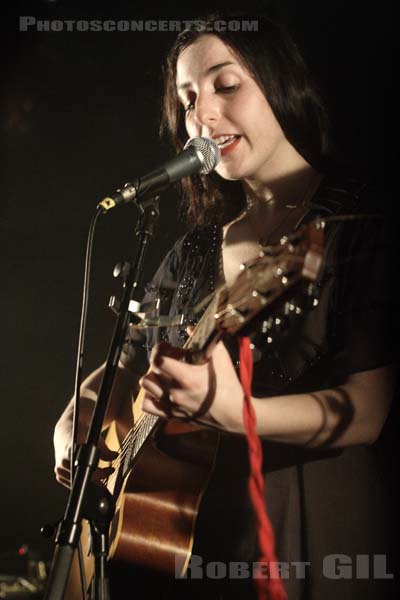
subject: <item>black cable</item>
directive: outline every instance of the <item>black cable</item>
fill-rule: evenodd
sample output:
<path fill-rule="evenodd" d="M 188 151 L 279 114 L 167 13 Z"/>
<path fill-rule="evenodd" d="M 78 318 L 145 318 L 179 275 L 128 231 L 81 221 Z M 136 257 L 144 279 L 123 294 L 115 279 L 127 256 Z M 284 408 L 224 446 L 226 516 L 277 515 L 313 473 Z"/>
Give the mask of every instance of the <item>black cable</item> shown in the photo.
<path fill-rule="evenodd" d="M 81 313 L 77 355 L 75 377 L 74 409 L 73 418 L 71 448 L 71 470 L 70 483 L 72 488 L 74 473 L 73 465 L 76 448 L 76 443 L 79 420 L 80 390 L 82 375 L 84 346 L 85 342 L 87 311 L 89 295 L 89 289 L 92 251 L 95 229 L 99 215 L 103 213 L 103 209 L 98 207 L 95 214 L 92 219 L 89 230 L 86 251 L 84 271 L 84 278 Z"/>
<path fill-rule="evenodd" d="M 89 229 L 86 251 L 84 271 L 84 277 L 81 314 L 76 365 L 75 376 L 75 383 L 74 404 L 70 454 L 70 485 L 72 486 L 74 475 L 74 460 L 77 443 L 76 443 L 79 421 L 80 395 L 80 389 L 82 377 L 83 359 L 86 329 L 87 312 L 89 296 L 89 289 L 91 266 L 91 261 L 95 228 L 100 214 L 104 212 L 102 208 L 98 207 L 95 214 L 92 219 Z M 77 548 L 82 596 L 83 600 L 87 597 L 87 587 L 83 561 L 83 556 L 81 543 L 80 540 Z"/>

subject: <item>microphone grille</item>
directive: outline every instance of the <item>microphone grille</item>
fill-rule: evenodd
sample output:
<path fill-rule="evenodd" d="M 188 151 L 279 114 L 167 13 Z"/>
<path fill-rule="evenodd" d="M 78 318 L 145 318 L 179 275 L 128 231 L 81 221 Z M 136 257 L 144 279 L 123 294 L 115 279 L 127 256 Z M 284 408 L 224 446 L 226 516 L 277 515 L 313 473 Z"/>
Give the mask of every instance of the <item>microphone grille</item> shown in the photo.
<path fill-rule="evenodd" d="M 203 174 L 208 174 L 216 167 L 219 162 L 221 157 L 219 147 L 212 139 L 205 137 L 195 137 L 189 139 L 183 148 L 193 147 L 196 151 L 203 165 L 199 172 Z"/>

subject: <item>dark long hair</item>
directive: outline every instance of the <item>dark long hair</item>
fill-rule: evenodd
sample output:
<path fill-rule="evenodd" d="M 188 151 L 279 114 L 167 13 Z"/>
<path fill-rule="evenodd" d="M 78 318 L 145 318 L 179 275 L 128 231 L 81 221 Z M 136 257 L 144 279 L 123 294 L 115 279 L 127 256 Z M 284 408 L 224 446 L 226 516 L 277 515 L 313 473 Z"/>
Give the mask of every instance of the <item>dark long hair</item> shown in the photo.
<path fill-rule="evenodd" d="M 263 92 L 287 139 L 305 159 L 316 169 L 323 172 L 329 150 L 328 133 L 329 126 L 326 112 L 316 87 L 312 81 L 306 65 L 296 45 L 284 28 L 266 17 L 256 18 L 240 14 L 240 20 L 258 21 L 258 31 L 241 29 L 237 31 L 219 30 L 215 22 L 221 20 L 228 21 L 234 18 L 234 13 L 220 13 L 201 19 L 202 29 L 193 27 L 181 32 L 168 53 L 163 71 L 164 81 L 164 96 L 160 132 L 169 137 L 177 152 L 181 151 L 187 139 L 184 117 L 184 110 L 178 98 L 176 86 L 176 65 L 181 52 L 211 30 L 212 34 L 221 39 L 243 62 Z M 184 209 L 189 221 L 201 226 L 213 222 L 223 222 L 233 217 L 245 203 L 241 183 L 223 180 L 216 172 L 207 176 L 195 175 L 182 180 Z"/>

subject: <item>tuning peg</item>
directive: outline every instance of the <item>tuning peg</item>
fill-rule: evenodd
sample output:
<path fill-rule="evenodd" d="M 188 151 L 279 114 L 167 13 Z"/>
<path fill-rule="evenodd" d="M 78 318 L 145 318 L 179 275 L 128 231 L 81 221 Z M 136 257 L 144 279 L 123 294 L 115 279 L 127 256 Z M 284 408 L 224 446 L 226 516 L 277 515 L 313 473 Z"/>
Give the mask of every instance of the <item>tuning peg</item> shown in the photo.
<path fill-rule="evenodd" d="M 274 320 L 274 326 L 275 330 L 279 332 L 283 332 L 287 330 L 289 325 L 289 317 L 284 315 L 283 315 L 276 317 Z"/>
<path fill-rule="evenodd" d="M 285 303 L 284 308 L 284 315 L 287 316 L 291 316 L 294 314 L 296 307 L 293 301 L 289 301 Z"/>
<path fill-rule="evenodd" d="M 261 330 L 264 334 L 268 332 L 272 329 L 273 325 L 273 320 L 271 316 L 269 319 L 262 322 L 261 326 Z"/>
<path fill-rule="evenodd" d="M 307 295 L 310 297 L 316 298 L 318 299 L 320 295 L 320 290 L 318 286 L 314 283 L 311 282 L 307 287 Z"/>
<path fill-rule="evenodd" d="M 307 298 L 306 303 L 308 308 L 312 308 L 316 307 L 319 303 L 320 292 L 320 288 L 315 284 L 314 283 L 310 283 L 307 288 Z"/>

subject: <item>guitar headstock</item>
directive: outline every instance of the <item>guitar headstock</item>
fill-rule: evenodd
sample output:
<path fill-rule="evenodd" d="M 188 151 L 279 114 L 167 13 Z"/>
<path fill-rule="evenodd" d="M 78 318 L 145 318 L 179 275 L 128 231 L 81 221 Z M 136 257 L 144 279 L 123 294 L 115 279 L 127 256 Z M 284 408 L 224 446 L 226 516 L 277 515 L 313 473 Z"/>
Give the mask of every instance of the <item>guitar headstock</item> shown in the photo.
<path fill-rule="evenodd" d="M 258 257 L 242 265 L 239 275 L 230 289 L 223 289 L 219 295 L 217 309 L 214 315 L 214 328 L 222 333 L 235 334 L 247 325 L 261 313 L 285 301 L 289 293 L 293 293 L 293 288 L 303 282 L 312 282 L 317 279 L 321 269 L 323 258 L 324 222 L 316 221 L 301 228 L 293 234 L 281 239 L 280 244 L 263 248 Z"/>

